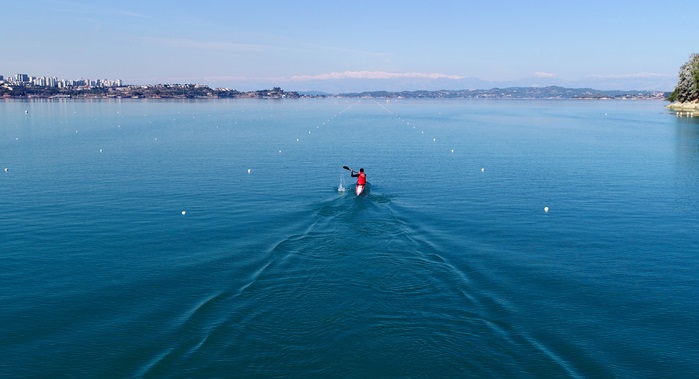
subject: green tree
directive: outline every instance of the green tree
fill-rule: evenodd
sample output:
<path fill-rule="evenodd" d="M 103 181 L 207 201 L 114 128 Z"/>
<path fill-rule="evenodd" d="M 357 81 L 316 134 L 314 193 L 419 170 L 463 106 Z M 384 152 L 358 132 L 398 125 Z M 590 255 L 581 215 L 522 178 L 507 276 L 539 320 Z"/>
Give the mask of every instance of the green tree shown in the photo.
<path fill-rule="evenodd" d="M 699 54 L 696 53 L 691 55 L 689 60 L 684 64 L 680 68 L 678 84 L 668 99 L 670 101 L 686 102 L 699 100 Z"/>

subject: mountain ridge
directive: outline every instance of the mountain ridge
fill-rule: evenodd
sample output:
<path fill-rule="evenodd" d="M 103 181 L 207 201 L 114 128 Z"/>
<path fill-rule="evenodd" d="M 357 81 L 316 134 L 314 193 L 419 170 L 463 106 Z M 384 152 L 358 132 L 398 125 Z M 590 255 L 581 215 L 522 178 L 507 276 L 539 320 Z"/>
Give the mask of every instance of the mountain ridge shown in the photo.
<path fill-rule="evenodd" d="M 445 90 L 389 91 L 370 91 L 343 93 L 334 95 L 340 97 L 367 97 L 390 98 L 472 98 L 495 99 L 654 99 L 663 100 L 668 97 L 669 92 L 640 90 L 598 90 L 590 88 L 570 88 L 558 86 L 548 86 L 544 87 L 514 87 L 483 89 Z"/>

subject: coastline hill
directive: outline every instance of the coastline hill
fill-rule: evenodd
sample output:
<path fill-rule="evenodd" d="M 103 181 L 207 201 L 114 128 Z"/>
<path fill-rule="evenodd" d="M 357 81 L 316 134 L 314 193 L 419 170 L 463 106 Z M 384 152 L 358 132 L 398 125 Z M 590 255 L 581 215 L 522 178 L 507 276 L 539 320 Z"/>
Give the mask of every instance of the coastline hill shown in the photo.
<path fill-rule="evenodd" d="M 211 88 L 205 85 L 193 84 L 169 84 L 98 87 L 89 86 L 64 88 L 4 83 L 0 86 L 0 97 L 21 99 L 42 98 L 104 98 L 165 99 L 205 99 L 228 98 L 252 98 L 269 99 L 300 98 L 300 94 L 296 92 L 286 92 L 278 87 L 262 90 L 241 92 L 233 89 L 223 88 Z"/>
<path fill-rule="evenodd" d="M 699 111 L 699 54 L 694 53 L 690 57 L 688 61 L 681 66 L 680 70 L 678 83 L 674 90 L 668 98 L 668 100 L 674 102 L 667 107 L 669 108 L 679 110 Z"/>
<path fill-rule="evenodd" d="M 404 98 L 408 99 L 431 98 L 494 99 L 594 99 L 598 100 L 613 99 L 666 99 L 670 94 L 665 92 L 651 91 L 596 90 L 589 88 L 567 88 L 558 86 L 536 87 L 517 87 L 482 89 L 446 90 L 388 91 L 370 91 L 351 93 L 330 94 L 317 92 L 305 92 L 285 91 L 278 87 L 262 90 L 242 92 L 234 89 L 222 88 L 211 88 L 205 85 L 195 84 L 176 84 L 134 85 L 101 87 L 85 86 L 64 88 L 0 82 L 0 97 L 20 99 L 45 98 L 94 98 L 175 99 L 257 98 L 262 99 L 291 99 L 303 97 L 393 98 Z"/>
<path fill-rule="evenodd" d="M 495 88 L 484 90 L 476 90 L 472 89 L 464 90 L 415 91 L 390 92 L 386 91 L 379 91 L 339 94 L 338 97 L 398 98 L 456 98 L 479 99 L 596 99 L 600 100 L 611 99 L 656 99 L 661 100 L 666 98 L 670 93 L 655 91 L 632 91 L 610 90 L 598 90 L 587 88 L 567 88 L 556 86 L 546 87 L 521 87 Z"/>

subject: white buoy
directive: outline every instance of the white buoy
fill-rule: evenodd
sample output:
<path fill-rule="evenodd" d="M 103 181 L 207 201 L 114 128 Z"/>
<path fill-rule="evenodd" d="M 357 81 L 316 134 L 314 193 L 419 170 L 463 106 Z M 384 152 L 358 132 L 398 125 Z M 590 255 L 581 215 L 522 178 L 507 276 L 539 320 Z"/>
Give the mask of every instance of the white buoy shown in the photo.
<path fill-rule="evenodd" d="M 4 168 L 4 172 L 8 172 L 10 170 L 8 168 Z"/>
<path fill-rule="evenodd" d="M 481 170 L 483 173 L 485 169 L 483 168 L 481 168 Z"/>
<path fill-rule="evenodd" d="M 183 216 L 186 215 L 186 211 L 182 211 L 181 213 Z"/>
<path fill-rule="evenodd" d="M 549 207 L 545 206 L 544 209 L 545 213 L 548 213 L 549 211 Z"/>
<path fill-rule="evenodd" d="M 251 173 L 251 169 L 249 169 L 247 171 L 249 175 Z"/>
<path fill-rule="evenodd" d="M 454 149 L 451 149 L 451 153 L 454 153 Z"/>
<path fill-rule="evenodd" d="M 103 149 L 100 149 L 99 152 L 102 153 L 103 151 Z"/>

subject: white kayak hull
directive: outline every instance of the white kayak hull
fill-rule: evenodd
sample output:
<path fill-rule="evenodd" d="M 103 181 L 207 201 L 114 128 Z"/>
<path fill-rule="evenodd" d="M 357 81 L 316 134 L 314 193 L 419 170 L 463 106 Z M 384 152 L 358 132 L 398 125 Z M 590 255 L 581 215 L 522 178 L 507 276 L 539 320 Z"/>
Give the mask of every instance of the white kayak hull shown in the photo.
<path fill-rule="evenodd" d="M 365 188 L 365 185 L 361 185 L 357 184 L 355 189 L 356 193 L 356 195 L 359 195 L 363 193 Z"/>

